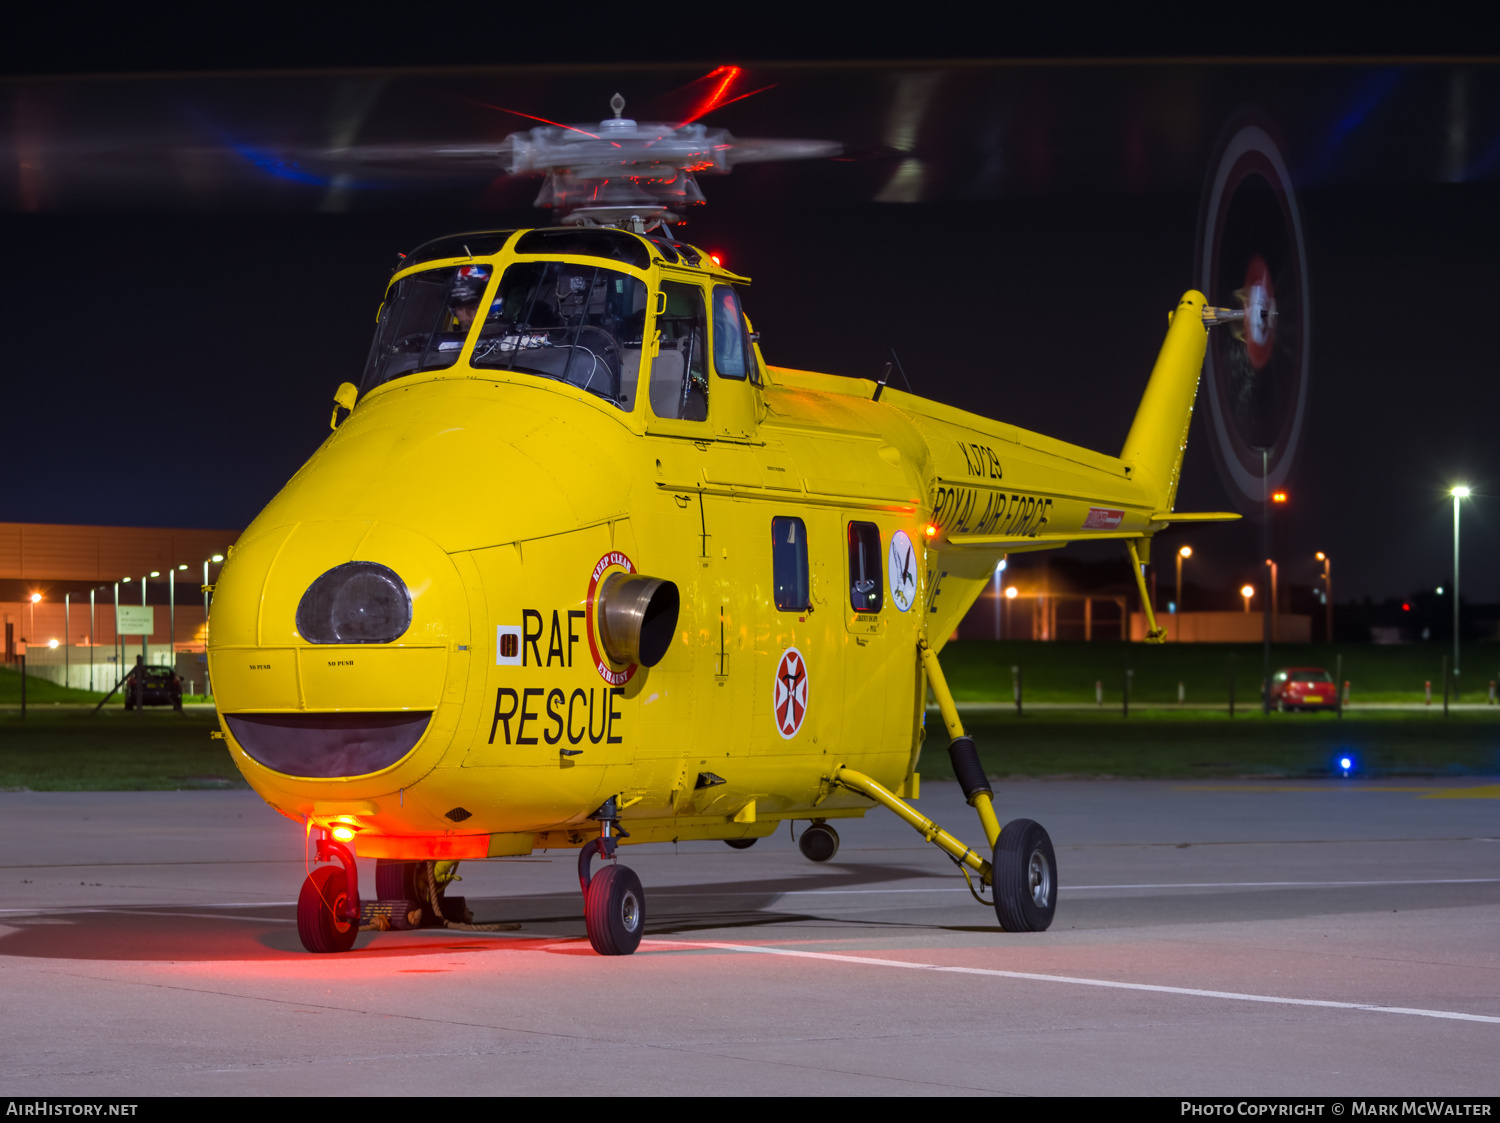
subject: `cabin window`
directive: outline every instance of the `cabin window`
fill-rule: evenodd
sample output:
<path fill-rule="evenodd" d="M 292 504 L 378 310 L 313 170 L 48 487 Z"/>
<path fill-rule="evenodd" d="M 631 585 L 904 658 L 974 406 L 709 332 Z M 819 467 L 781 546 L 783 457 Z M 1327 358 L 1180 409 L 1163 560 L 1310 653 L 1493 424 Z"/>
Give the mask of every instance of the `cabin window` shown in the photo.
<path fill-rule="evenodd" d="M 659 347 L 652 364 L 649 391 L 652 411 L 658 418 L 705 421 L 708 413 L 708 385 L 705 352 L 707 344 L 706 319 L 702 292 L 696 285 L 673 281 L 662 281 L 660 293 L 661 304 L 655 321 Z"/>
<path fill-rule="evenodd" d="M 881 542 L 879 529 L 875 523 L 852 521 L 848 524 L 848 539 L 851 607 L 858 613 L 878 613 L 883 605 L 883 584 L 881 566 Z"/>
<path fill-rule="evenodd" d="M 514 264 L 505 271 L 476 341 L 471 363 L 475 368 L 513 370 L 565 381 L 630 411 L 635 402 L 646 308 L 646 286 L 642 281 L 622 272 L 588 264 L 534 261 Z"/>
<path fill-rule="evenodd" d="M 715 369 L 721 377 L 744 379 L 751 364 L 747 359 L 748 350 L 743 316 L 737 296 L 731 287 L 718 284 L 713 291 L 714 313 L 713 317 Z"/>
<path fill-rule="evenodd" d="M 774 596 L 777 609 L 784 612 L 804 612 L 810 609 L 810 585 L 806 527 L 802 518 L 782 516 L 772 518 L 772 539 Z"/>
<path fill-rule="evenodd" d="M 472 264 L 421 271 L 402 278 L 390 289 L 380 311 L 376 335 L 361 386 L 366 390 L 409 373 L 449 368 L 457 363 L 493 269 L 489 264 Z"/>

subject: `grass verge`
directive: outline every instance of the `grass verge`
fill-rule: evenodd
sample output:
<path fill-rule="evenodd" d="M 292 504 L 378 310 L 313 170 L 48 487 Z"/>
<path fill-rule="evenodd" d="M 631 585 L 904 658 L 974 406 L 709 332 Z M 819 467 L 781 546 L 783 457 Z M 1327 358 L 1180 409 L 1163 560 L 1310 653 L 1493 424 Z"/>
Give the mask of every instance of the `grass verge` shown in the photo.
<path fill-rule="evenodd" d="M 28 789 L 39 791 L 220 789 L 247 787 L 231 760 L 224 743 L 209 736 L 218 724 L 213 712 L 177 714 L 167 710 L 128 713 L 114 704 L 93 717 L 86 711 L 30 712 L 24 720 L 15 711 L 0 713 L 0 790 Z"/>
<path fill-rule="evenodd" d="M 1485 714 L 1455 714 L 1445 722 L 1439 714 L 1397 712 L 1340 721 L 1334 714 L 1243 716 L 1231 720 L 1224 714 L 1135 710 L 1124 720 L 1117 711 L 1100 713 L 1056 712 L 1015 715 L 964 714 L 965 732 L 974 739 L 986 772 L 993 776 L 1108 776 L 1138 778 L 1321 777 L 1340 775 L 1339 759 L 1348 756 L 1358 777 L 1500 775 L 1500 722 Z M 925 779 L 953 779 L 941 719 L 929 712 L 928 734 L 919 769 Z"/>
<path fill-rule="evenodd" d="M 1124 644 L 1117 642 L 1037 642 L 968 640 L 948 643 L 940 654 L 945 673 L 957 700 L 1012 701 L 1015 668 L 1020 667 L 1024 700 L 1091 704 L 1101 686 L 1105 705 L 1118 708 L 1129 670 L 1132 704 L 1175 704 L 1181 683 L 1187 702 L 1227 704 L 1232 680 L 1238 705 L 1258 705 L 1264 664 L 1263 648 L 1257 644 Z M 1333 674 L 1342 655 L 1342 677 L 1351 684 L 1351 702 L 1422 702 L 1425 682 L 1432 682 L 1436 704 L 1441 702 L 1444 658 L 1452 656 L 1451 646 L 1426 643 L 1405 645 L 1331 644 L 1272 645 L 1271 670 L 1289 666 L 1318 666 Z M 1491 680 L 1500 680 L 1500 644 L 1472 644 L 1462 653 L 1464 669 L 1454 701 L 1484 702 Z"/>

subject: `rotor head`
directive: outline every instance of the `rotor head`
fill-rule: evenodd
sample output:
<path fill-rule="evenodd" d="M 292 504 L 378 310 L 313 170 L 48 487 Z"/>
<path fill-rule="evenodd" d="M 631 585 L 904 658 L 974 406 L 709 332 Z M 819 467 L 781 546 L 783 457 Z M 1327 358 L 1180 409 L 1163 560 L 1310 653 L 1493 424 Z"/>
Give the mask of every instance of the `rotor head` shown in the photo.
<path fill-rule="evenodd" d="M 737 139 L 726 129 L 691 123 L 676 126 L 659 122 L 641 123 L 623 116 L 625 100 L 617 93 L 610 102 L 614 115 L 595 124 L 567 126 L 546 125 L 508 135 L 498 150 L 508 174 L 543 174 L 545 178 L 534 205 L 554 210 L 563 224 L 638 226 L 644 228 L 681 219 L 681 211 L 706 202 L 695 177 L 730 173 L 735 164 L 830 157 L 839 153 L 838 143 L 817 140 Z"/>

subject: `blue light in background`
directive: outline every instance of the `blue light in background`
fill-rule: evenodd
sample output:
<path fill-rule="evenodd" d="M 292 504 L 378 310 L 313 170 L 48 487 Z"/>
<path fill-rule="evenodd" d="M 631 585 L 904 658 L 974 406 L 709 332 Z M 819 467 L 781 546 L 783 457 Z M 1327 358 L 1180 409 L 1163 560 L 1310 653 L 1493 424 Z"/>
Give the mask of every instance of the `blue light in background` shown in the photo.
<path fill-rule="evenodd" d="M 311 185 L 326 186 L 331 182 L 328 177 L 318 175 L 303 169 L 295 162 L 289 163 L 272 154 L 257 150 L 245 144 L 234 144 L 232 149 L 252 164 L 275 177 Z"/>

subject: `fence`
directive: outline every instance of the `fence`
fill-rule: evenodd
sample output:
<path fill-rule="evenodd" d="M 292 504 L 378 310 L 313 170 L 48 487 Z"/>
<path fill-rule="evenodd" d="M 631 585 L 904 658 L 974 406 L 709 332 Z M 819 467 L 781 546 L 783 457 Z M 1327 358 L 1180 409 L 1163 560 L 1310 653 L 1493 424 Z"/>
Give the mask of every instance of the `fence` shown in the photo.
<path fill-rule="evenodd" d="M 142 643 L 127 636 L 123 647 L 96 645 L 92 648 L 82 645 L 66 648 L 29 645 L 26 654 L 26 669 L 28 677 L 82 690 L 107 692 L 135 665 L 135 657 L 142 654 Z M 145 662 L 151 666 L 173 666 L 184 681 L 184 692 L 193 694 L 205 692 L 208 667 L 202 651 L 176 651 L 164 643 L 147 645 Z M 19 670 L 19 665 L 12 665 L 11 670 Z"/>

